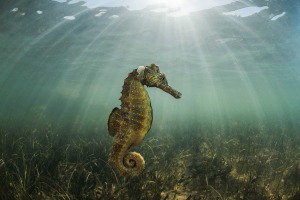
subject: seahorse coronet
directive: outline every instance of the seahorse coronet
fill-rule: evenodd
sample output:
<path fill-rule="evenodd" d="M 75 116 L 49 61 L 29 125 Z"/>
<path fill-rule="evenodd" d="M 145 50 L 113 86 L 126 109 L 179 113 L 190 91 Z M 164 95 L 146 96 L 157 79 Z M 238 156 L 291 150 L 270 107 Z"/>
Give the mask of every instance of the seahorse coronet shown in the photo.
<path fill-rule="evenodd" d="M 146 67 L 144 66 L 139 66 L 137 69 L 138 74 L 140 74 L 144 73 L 144 71 Z"/>
<path fill-rule="evenodd" d="M 114 139 L 112 148 L 109 157 L 109 163 L 118 174 L 122 175 L 137 176 L 142 172 L 145 167 L 145 161 L 141 154 L 134 152 L 128 152 L 129 149 L 140 144 L 150 129 L 152 124 L 152 109 L 150 99 L 144 86 L 155 87 L 159 88 L 177 98 L 181 98 L 181 93 L 175 90 L 168 85 L 165 75 L 160 73 L 158 65 L 152 64 L 149 66 L 141 66 L 131 72 L 124 81 L 123 89 L 121 93 L 123 95 L 120 97 L 121 103 L 121 108 L 114 108 L 109 116 L 108 122 L 107 124 L 109 133 Z"/>

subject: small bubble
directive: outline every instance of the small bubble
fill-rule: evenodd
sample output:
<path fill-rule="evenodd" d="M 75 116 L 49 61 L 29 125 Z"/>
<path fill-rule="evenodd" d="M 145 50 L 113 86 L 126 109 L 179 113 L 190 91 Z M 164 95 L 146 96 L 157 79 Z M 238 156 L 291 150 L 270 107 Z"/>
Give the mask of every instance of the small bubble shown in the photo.
<path fill-rule="evenodd" d="M 18 10 L 18 8 L 14 8 L 10 11 L 13 12 L 17 12 Z"/>

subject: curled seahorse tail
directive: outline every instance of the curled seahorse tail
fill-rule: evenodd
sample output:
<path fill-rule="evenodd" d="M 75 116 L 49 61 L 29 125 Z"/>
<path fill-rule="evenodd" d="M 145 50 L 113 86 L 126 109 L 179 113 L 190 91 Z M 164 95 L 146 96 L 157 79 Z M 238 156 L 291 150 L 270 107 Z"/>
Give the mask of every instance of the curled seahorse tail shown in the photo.
<path fill-rule="evenodd" d="M 135 152 L 127 152 L 130 146 L 127 144 L 131 144 L 128 142 L 124 142 L 124 138 L 127 137 L 123 134 L 118 134 L 116 137 L 112 147 L 111 152 L 109 156 L 109 163 L 114 169 L 118 174 L 123 175 L 127 174 L 131 176 L 135 176 L 139 175 L 144 168 L 145 167 L 145 163 L 144 159 L 139 153 Z"/>
<path fill-rule="evenodd" d="M 124 165 L 128 171 L 126 172 L 132 176 L 138 176 L 143 170 L 145 166 L 145 162 L 143 157 L 139 153 L 135 152 L 130 152 L 126 154 L 123 161 Z"/>

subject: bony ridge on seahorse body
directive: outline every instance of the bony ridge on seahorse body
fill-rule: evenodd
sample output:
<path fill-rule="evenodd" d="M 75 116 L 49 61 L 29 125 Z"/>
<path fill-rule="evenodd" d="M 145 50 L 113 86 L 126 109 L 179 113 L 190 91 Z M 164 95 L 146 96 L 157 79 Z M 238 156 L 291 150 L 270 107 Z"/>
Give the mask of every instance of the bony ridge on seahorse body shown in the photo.
<path fill-rule="evenodd" d="M 126 175 L 135 176 L 139 175 L 144 168 L 145 164 L 144 158 L 138 152 L 128 152 L 129 149 L 139 144 L 151 128 L 152 120 L 152 109 L 150 99 L 147 92 L 144 87 L 144 85 L 150 87 L 156 87 L 161 89 L 176 98 L 180 98 L 182 94 L 169 86 L 165 75 L 161 73 L 158 66 L 152 63 L 151 66 L 141 66 L 131 72 L 124 81 L 123 89 L 121 93 L 122 94 L 120 98 L 121 102 L 121 108 L 114 107 L 110 115 L 108 121 L 108 130 L 110 135 L 114 137 L 113 145 L 109 157 L 109 163 L 119 175 Z"/>

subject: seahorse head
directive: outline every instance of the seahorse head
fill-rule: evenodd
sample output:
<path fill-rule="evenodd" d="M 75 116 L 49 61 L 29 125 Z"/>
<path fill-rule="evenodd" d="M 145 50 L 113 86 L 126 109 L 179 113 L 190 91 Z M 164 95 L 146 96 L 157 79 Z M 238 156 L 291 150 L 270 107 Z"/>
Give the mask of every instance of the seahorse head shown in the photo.
<path fill-rule="evenodd" d="M 149 87 L 156 87 L 161 89 L 176 98 L 180 98 L 181 97 L 181 93 L 175 90 L 171 87 L 168 84 L 167 78 L 166 78 L 165 74 L 162 73 L 161 74 L 158 66 L 154 64 L 151 64 L 151 66 L 141 66 L 137 69 L 138 75 L 138 77 L 143 85 L 145 85 Z"/>

